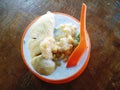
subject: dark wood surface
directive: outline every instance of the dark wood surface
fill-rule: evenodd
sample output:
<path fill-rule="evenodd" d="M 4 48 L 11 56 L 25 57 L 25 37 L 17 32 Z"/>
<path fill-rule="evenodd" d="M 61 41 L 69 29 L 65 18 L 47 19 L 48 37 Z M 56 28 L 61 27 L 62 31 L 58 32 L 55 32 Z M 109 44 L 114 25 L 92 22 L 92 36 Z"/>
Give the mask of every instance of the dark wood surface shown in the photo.
<path fill-rule="evenodd" d="M 0 0 L 0 90 L 120 90 L 120 0 Z M 87 29 L 90 36 L 92 46 L 91 53 L 91 57 L 88 65 L 86 69 L 83 73 L 83 74 L 73 81 L 69 83 L 66 84 L 56 85 L 46 83 L 40 80 L 32 74 L 29 71 L 24 64 L 20 53 L 20 44 L 22 35 L 26 27 L 32 20 L 41 15 L 46 13 L 48 10 L 66 13 L 71 15 L 78 19 L 79 19 L 79 15 L 81 10 L 81 6 L 83 2 L 87 4 L 88 9 L 87 10 Z"/>

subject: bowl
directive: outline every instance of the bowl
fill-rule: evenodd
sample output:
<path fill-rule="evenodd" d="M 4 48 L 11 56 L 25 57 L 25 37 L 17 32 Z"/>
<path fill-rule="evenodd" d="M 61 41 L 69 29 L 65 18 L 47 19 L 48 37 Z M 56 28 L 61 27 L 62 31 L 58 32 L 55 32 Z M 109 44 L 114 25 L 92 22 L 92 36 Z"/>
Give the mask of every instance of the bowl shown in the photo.
<path fill-rule="evenodd" d="M 78 65 L 74 66 L 76 67 L 66 68 L 66 63 L 65 63 L 61 61 L 61 66 L 57 67 L 55 71 L 50 75 L 47 76 L 39 74 L 33 67 L 30 61 L 31 57 L 30 59 L 30 52 L 28 46 L 28 41 L 30 37 L 31 26 L 41 17 L 39 16 L 30 23 L 25 30 L 22 36 L 21 45 L 21 53 L 23 60 L 23 61 L 27 67 L 30 71 L 32 73 L 41 80 L 42 80 L 48 83 L 59 84 L 61 84 L 69 82 L 75 79 L 82 74 L 85 69 L 86 68 L 89 61 L 90 56 L 90 52 L 91 48 L 90 39 L 88 34 L 86 30 L 86 34 L 87 42 L 88 47 L 81 59 L 79 60 Z M 80 21 L 75 18 L 67 14 L 62 13 L 58 12 L 54 12 L 55 22 L 56 22 L 55 27 L 56 27 L 61 24 L 67 23 L 71 23 L 77 26 L 77 30 L 79 31 L 80 27 Z"/>

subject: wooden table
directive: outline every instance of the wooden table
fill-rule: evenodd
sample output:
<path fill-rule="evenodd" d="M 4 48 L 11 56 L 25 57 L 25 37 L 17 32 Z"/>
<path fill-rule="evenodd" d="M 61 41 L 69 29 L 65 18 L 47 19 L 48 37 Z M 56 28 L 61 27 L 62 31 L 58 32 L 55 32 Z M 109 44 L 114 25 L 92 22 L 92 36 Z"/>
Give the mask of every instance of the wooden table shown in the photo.
<path fill-rule="evenodd" d="M 0 0 L 0 90 L 120 90 L 120 0 Z M 41 15 L 46 13 L 48 10 L 66 13 L 71 15 L 78 19 L 79 19 L 81 8 L 81 6 L 83 2 L 87 4 L 88 9 L 87 10 L 87 30 L 90 36 L 92 47 L 91 53 L 91 57 L 88 65 L 86 69 L 83 74 L 73 81 L 69 83 L 66 84 L 56 85 L 46 83 L 40 80 L 32 74 L 29 71 L 23 63 L 20 51 L 20 44 L 22 35 L 26 27 L 32 20 Z"/>

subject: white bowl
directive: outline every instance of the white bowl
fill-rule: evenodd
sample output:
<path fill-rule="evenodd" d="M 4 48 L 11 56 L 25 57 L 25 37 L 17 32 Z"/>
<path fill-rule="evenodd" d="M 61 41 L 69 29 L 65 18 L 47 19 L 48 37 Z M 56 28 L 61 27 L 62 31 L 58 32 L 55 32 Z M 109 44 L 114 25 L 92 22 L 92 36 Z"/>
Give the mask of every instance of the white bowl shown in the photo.
<path fill-rule="evenodd" d="M 46 82 L 51 83 L 57 84 L 66 83 L 70 81 L 71 81 L 76 78 L 83 72 L 87 65 L 89 60 L 90 55 L 90 51 L 91 47 L 90 41 L 88 33 L 86 33 L 87 35 L 87 43 L 88 47 L 85 53 L 82 57 L 77 66 L 70 68 L 66 68 L 66 62 L 65 64 L 62 60 L 61 63 L 62 63 L 60 67 L 57 67 L 55 71 L 50 75 L 47 76 L 39 74 L 33 67 L 30 61 L 30 52 L 28 46 L 28 41 L 30 37 L 30 33 L 32 25 L 36 20 L 40 18 L 39 16 L 38 18 L 37 18 L 30 23 L 25 30 L 22 37 L 21 44 L 21 52 L 23 60 L 25 64 L 31 72 L 35 75 L 40 79 Z M 80 22 L 78 20 L 71 16 L 63 13 L 60 13 L 56 12 L 55 14 L 54 12 L 55 19 L 55 23 L 56 21 L 55 27 L 57 27 L 61 24 L 67 23 L 71 23 L 77 26 L 77 30 L 79 31 L 80 27 Z"/>

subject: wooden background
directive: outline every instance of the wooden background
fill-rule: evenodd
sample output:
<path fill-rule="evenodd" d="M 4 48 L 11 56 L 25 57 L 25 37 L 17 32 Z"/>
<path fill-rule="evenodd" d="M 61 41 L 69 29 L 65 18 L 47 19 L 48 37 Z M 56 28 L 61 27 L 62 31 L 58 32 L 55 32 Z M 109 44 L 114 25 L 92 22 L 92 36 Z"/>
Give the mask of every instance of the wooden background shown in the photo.
<path fill-rule="evenodd" d="M 0 90 L 120 90 L 120 0 L 0 0 Z M 48 10 L 66 13 L 71 15 L 78 19 L 79 19 L 79 15 L 81 10 L 81 6 L 83 2 L 87 4 L 88 9 L 87 10 L 87 29 L 90 36 L 92 47 L 91 53 L 91 57 L 88 65 L 84 73 L 75 80 L 71 82 L 66 84 L 56 85 L 46 83 L 40 80 L 32 74 L 29 71 L 24 64 L 20 53 L 20 44 L 22 35 L 26 27 L 32 20 L 41 15 L 46 13 Z"/>

